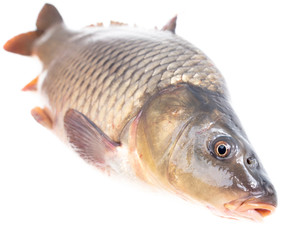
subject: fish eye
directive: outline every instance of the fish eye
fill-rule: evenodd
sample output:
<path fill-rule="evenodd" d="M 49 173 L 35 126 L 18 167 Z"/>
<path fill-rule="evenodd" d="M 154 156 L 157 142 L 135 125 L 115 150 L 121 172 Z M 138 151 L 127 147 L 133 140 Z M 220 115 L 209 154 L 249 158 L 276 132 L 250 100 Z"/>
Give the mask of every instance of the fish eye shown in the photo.
<path fill-rule="evenodd" d="M 218 159 L 223 159 L 229 157 L 236 148 L 236 146 L 233 141 L 231 137 L 227 136 L 220 136 L 211 142 L 209 146 L 209 150 L 212 155 Z"/>
<path fill-rule="evenodd" d="M 221 158 L 225 158 L 225 157 L 229 156 L 230 152 L 231 152 L 231 148 L 230 144 L 225 141 L 219 141 L 215 143 L 214 148 L 214 152 L 217 156 Z"/>

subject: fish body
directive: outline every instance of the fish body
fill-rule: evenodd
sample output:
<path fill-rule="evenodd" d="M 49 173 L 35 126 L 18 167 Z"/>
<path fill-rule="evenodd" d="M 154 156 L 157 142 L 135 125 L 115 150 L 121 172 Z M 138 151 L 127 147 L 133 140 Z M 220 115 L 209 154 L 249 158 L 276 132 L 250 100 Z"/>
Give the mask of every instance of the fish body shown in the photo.
<path fill-rule="evenodd" d="M 82 158 L 101 169 L 112 173 L 130 176 L 179 194 L 188 199 L 200 202 L 224 216 L 258 220 L 274 211 L 277 203 L 275 191 L 249 142 L 245 133 L 228 100 L 224 79 L 212 62 L 203 52 L 175 34 L 176 17 L 172 19 L 162 30 L 142 30 L 117 24 L 108 28 L 100 27 L 87 28 L 77 31 L 70 30 L 64 24 L 61 16 L 54 6 L 46 4 L 40 13 L 36 25 L 38 30 L 20 35 L 8 41 L 4 47 L 8 51 L 26 55 L 37 55 L 43 64 L 43 73 L 24 88 L 24 90 L 37 90 L 45 100 L 43 108 L 37 107 L 32 110 L 32 115 L 36 120 L 56 133 L 61 139 L 70 144 Z"/>
<path fill-rule="evenodd" d="M 114 26 L 110 28 L 88 28 L 78 32 L 69 31 L 62 25 L 57 25 L 47 36 L 43 36 L 37 43 L 33 50 L 45 65 L 47 72 L 41 88 L 43 95 L 47 96 L 53 117 L 58 122 L 69 108 L 77 109 L 91 120 L 114 141 L 120 141 L 120 135 L 125 124 L 138 113 L 148 99 L 162 89 L 181 83 L 188 83 L 214 91 L 223 91 L 223 78 L 210 60 L 199 50 L 186 41 L 167 31 L 144 31 L 133 28 Z M 48 54 L 50 43 L 58 46 Z"/>

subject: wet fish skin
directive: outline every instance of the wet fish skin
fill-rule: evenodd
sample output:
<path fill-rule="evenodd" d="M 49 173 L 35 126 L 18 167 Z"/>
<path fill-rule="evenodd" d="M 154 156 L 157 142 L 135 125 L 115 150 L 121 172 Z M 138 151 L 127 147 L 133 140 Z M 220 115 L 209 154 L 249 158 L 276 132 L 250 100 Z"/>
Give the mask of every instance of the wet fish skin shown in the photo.
<path fill-rule="evenodd" d="M 188 199 L 200 202 L 213 209 L 220 215 L 235 218 L 244 218 L 258 220 L 274 211 L 277 204 L 276 192 L 249 141 L 237 117 L 229 103 L 223 77 L 208 57 L 190 43 L 175 35 L 176 17 L 163 27 L 165 31 L 145 30 L 123 26 L 88 28 L 78 31 L 69 30 L 64 24 L 62 18 L 54 6 L 47 4 L 41 11 L 37 20 L 37 30 L 26 34 L 22 34 L 8 41 L 4 48 L 9 51 L 25 55 L 37 55 L 43 63 L 43 72 L 38 80 L 34 79 L 23 90 L 38 90 L 45 100 L 44 109 L 37 107 L 32 110 L 32 114 L 38 122 L 52 130 L 62 139 L 67 141 L 82 158 L 101 169 L 113 173 L 124 174 L 134 179 L 138 178 L 148 183 L 165 188 Z M 223 152 L 221 156 L 218 145 Z"/>
<path fill-rule="evenodd" d="M 138 124 L 137 141 L 142 143 L 137 149 L 143 161 L 147 161 L 147 165 L 154 176 L 168 183 L 168 188 L 173 186 L 191 198 L 196 199 L 208 206 L 216 206 L 216 210 L 224 211 L 224 204 L 236 199 L 250 199 L 254 198 L 261 202 L 262 200 L 276 206 L 277 200 L 274 188 L 250 143 L 239 121 L 226 98 L 220 94 L 185 84 L 173 87 L 155 97 L 144 107 L 141 118 Z M 220 139 L 232 144 L 232 152 L 226 159 L 213 157 L 212 143 Z M 249 164 L 247 160 L 254 161 L 254 164 Z"/>
<path fill-rule="evenodd" d="M 118 142 L 121 131 L 131 116 L 135 115 L 152 95 L 161 89 L 171 85 L 183 82 L 187 82 L 217 91 L 223 91 L 223 78 L 207 57 L 200 51 L 187 42 L 169 32 L 151 31 L 143 31 L 126 27 L 99 28 L 95 30 L 87 29 L 74 34 L 63 26 L 57 26 L 51 35 L 40 40 L 34 51 L 44 63 L 50 62 L 43 85 L 42 90 L 48 97 L 50 106 L 63 114 L 69 108 L 77 109 L 88 117 L 108 135 L 114 140 Z M 48 53 L 49 43 L 60 46 L 55 51 L 51 51 L 50 58 Z M 74 86 L 69 88 L 69 84 Z"/>

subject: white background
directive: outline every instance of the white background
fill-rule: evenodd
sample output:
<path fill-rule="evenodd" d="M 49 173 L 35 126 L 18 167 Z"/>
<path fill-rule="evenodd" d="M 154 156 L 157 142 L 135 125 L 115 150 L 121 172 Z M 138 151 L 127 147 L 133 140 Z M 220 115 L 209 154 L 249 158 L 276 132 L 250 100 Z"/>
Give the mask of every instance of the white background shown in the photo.
<path fill-rule="evenodd" d="M 274 238 L 296 239 L 296 201 L 297 133 L 296 128 L 297 36 L 297 8 L 294 0 L 264 1 L 213 0 L 197 1 L 131 1 L 127 0 L 119 1 L 84 0 L 82 1 L 50 1 L 59 9 L 66 23 L 73 28 L 78 28 L 101 21 L 117 20 L 150 28 L 155 26 L 162 27 L 173 15 L 178 14 L 177 34 L 193 43 L 205 52 L 222 72 L 227 81 L 233 106 L 238 114 L 253 145 L 261 159 L 278 193 L 279 206 L 275 214 L 264 219 L 264 223 L 254 223 L 243 221 L 235 221 L 218 218 L 202 207 L 195 206 L 169 194 L 162 194 L 131 183 L 126 183 L 104 175 L 84 162 L 62 144 L 54 135 L 37 124 L 30 115 L 30 109 L 39 105 L 39 100 L 34 94 L 21 92 L 21 88 L 39 74 L 41 67 L 37 60 L 7 53 L 1 49 L 0 56 L 0 137 L 1 141 L 0 178 L 0 239 L 188 239 L 270 239 Z M 22 1 L 10 0 L 0 4 L 0 44 L 17 34 L 34 29 L 37 15 L 44 3 L 43 1 Z"/>

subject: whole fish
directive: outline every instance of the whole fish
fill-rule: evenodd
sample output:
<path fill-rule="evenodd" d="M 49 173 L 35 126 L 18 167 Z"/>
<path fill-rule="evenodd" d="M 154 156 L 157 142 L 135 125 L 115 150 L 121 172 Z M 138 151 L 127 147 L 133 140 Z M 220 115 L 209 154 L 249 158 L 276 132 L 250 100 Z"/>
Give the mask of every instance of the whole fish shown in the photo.
<path fill-rule="evenodd" d="M 43 64 L 43 73 L 22 89 L 40 92 L 45 106 L 33 108 L 32 115 L 37 121 L 54 132 L 63 140 L 70 144 L 84 160 L 109 173 L 122 175 L 143 181 L 178 194 L 187 199 L 204 204 L 221 216 L 233 218 L 260 220 L 274 211 L 277 204 L 276 192 L 251 145 L 238 119 L 228 101 L 224 80 L 221 74 L 206 55 L 190 43 L 175 35 L 176 16 L 160 30 L 143 30 L 114 23 L 109 27 L 97 26 L 85 28 L 79 31 L 70 30 L 64 25 L 62 17 L 53 5 L 46 4 L 39 14 L 36 24 L 37 30 L 19 35 L 8 41 L 3 47 L 8 51 L 24 55 L 37 55 Z"/>

